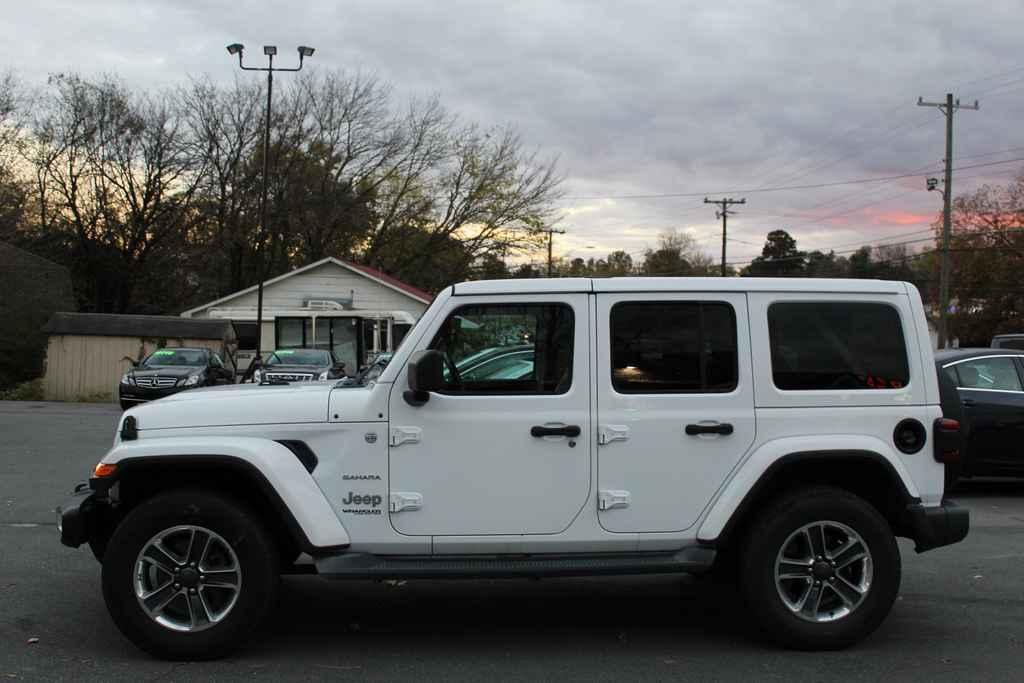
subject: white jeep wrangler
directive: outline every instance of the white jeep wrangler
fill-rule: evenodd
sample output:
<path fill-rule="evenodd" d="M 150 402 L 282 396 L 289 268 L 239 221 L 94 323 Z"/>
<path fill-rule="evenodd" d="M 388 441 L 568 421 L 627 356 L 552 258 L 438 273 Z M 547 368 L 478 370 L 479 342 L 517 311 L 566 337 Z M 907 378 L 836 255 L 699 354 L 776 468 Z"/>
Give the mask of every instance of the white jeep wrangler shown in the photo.
<path fill-rule="evenodd" d="M 62 543 L 75 547 L 88 542 L 102 563 L 102 589 L 110 613 L 123 634 L 149 653 L 170 658 L 212 658 L 239 644 L 273 607 L 281 572 L 308 570 L 333 578 L 536 577 L 722 571 L 733 576 L 765 634 L 786 646 L 811 649 L 847 647 L 873 631 L 888 614 L 900 586 L 901 560 L 895 536 L 911 537 L 919 552 L 965 538 L 968 512 L 943 501 L 943 461 L 956 456 L 958 424 L 943 418 L 925 315 L 917 289 L 905 283 L 863 280 L 626 278 L 486 281 L 454 284 L 438 296 L 378 378 L 361 386 L 328 383 L 246 385 L 184 392 L 125 412 L 113 447 L 58 515 Z"/>

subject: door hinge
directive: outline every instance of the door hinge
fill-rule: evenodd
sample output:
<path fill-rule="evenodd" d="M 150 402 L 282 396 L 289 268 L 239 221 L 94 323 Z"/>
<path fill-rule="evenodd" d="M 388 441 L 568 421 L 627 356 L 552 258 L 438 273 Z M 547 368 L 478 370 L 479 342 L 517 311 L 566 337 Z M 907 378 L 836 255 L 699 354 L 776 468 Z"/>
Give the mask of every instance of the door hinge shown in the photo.
<path fill-rule="evenodd" d="M 419 510 L 422 506 L 422 496 L 420 493 L 408 492 L 394 492 L 390 494 L 389 505 L 390 512 L 394 513 L 409 510 Z"/>
<path fill-rule="evenodd" d="M 598 504 L 599 510 L 608 510 L 616 508 L 629 508 L 631 495 L 629 491 L 619 490 L 600 490 L 598 498 Z"/>
<path fill-rule="evenodd" d="M 598 437 L 598 442 L 602 445 L 621 440 L 624 441 L 629 439 L 629 427 L 625 425 L 613 425 L 608 424 L 599 426 Z"/>
<path fill-rule="evenodd" d="M 421 440 L 422 429 L 417 427 L 405 427 L 399 426 L 390 428 L 390 436 L 389 443 L 391 447 L 399 446 L 406 443 L 419 443 Z"/>

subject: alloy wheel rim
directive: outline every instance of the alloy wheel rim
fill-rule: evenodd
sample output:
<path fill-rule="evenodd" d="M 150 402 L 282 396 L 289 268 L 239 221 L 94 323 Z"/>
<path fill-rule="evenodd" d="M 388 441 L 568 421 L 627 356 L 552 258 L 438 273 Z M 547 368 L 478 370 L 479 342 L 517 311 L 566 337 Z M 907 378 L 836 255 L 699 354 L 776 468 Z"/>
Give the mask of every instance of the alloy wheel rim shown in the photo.
<path fill-rule="evenodd" d="M 143 611 L 150 619 L 168 629 L 183 632 L 197 632 L 210 628 L 225 619 L 237 603 L 242 583 L 241 569 L 235 552 L 224 538 L 207 528 L 194 525 L 180 525 L 158 532 L 142 548 L 135 562 L 133 574 L 133 589 Z"/>
<path fill-rule="evenodd" d="M 849 526 L 835 521 L 816 521 L 801 527 L 788 536 L 777 554 L 774 575 L 777 592 L 785 605 L 797 618 L 816 623 L 831 622 L 848 616 L 863 603 L 871 588 L 873 577 L 873 562 L 870 550 L 860 535 Z"/>

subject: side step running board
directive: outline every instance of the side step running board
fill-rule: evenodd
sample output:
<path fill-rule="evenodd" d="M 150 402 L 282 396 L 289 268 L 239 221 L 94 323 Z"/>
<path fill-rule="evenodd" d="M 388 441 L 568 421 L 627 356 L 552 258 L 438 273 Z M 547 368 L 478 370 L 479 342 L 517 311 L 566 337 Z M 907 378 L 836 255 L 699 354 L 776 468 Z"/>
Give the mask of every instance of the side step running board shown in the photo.
<path fill-rule="evenodd" d="M 415 578 L 433 579 L 454 578 L 492 578 L 543 577 L 668 573 L 701 573 L 710 569 L 715 559 L 715 549 L 695 546 L 669 553 L 561 555 L 469 556 L 384 556 L 359 553 L 348 553 L 316 560 L 317 573 L 328 578 L 363 578 L 386 579 Z"/>

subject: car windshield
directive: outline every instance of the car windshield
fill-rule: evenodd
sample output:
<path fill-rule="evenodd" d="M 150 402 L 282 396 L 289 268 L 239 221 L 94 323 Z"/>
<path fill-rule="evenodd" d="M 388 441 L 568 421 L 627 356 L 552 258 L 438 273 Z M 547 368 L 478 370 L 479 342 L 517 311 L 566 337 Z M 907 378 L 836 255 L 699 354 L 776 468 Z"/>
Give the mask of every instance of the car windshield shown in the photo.
<path fill-rule="evenodd" d="M 159 349 L 153 353 L 140 364 L 145 367 L 180 366 L 206 366 L 208 359 L 207 351 L 203 349 Z"/>
<path fill-rule="evenodd" d="M 286 350 L 277 350 L 269 357 L 266 364 L 269 366 L 274 365 L 330 366 L 332 363 L 329 352 L 323 350 L 309 349 L 288 349 Z"/>

